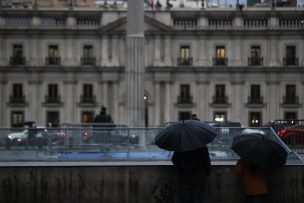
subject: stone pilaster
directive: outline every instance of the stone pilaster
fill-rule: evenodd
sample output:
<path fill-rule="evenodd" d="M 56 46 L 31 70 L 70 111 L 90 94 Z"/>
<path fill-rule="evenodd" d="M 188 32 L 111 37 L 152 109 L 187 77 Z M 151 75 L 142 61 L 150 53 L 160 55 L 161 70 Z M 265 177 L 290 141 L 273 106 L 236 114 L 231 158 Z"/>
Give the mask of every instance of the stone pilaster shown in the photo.
<path fill-rule="evenodd" d="M 154 66 L 159 66 L 161 63 L 161 39 L 159 35 L 156 35 L 154 39 L 154 45 L 155 43 L 154 50 L 154 57 L 155 57 L 153 61 L 154 61 L 154 65 L 153 63 Z"/>
<path fill-rule="evenodd" d="M 154 126 L 160 126 L 160 114 L 161 110 L 160 101 L 160 84 L 159 82 L 155 82 L 154 85 L 154 93 L 155 97 L 154 95 L 155 100 L 154 113 Z"/>
<path fill-rule="evenodd" d="M 269 59 L 269 64 L 267 65 L 274 67 L 279 65 L 278 54 L 279 48 L 279 44 L 276 36 L 270 36 L 269 41 L 268 47 Z"/>
<path fill-rule="evenodd" d="M 173 65 L 171 63 L 172 59 L 171 52 L 171 37 L 170 35 L 166 35 L 165 38 L 165 65 L 169 66 Z"/>
<path fill-rule="evenodd" d="M 170 122 L 172 118 L 171 117 L 171 109 L 173 105 L 171 102 L 172 97 L 171 94 L 172 91 L 170 91 L 171 89 L 171 82 L 166 82 L 165 85 L 165 110 L 164 108 L 165 116 L 164 114 L 165 123 L 168 122 Z M 162 124 L 163 126 L 163 123 Z"/>

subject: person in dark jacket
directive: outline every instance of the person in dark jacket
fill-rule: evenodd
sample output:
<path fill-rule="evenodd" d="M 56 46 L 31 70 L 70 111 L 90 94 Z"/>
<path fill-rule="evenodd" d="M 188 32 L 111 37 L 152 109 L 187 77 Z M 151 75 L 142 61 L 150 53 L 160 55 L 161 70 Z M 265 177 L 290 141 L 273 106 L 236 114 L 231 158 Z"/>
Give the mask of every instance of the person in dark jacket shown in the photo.
<path fill-rule="evenodd" d="M 190 119 L 192 120 L 196 120 L 200 121 L 200 119 L 198 118 L 196 114 L 192 114 Z"/>
<path fill-rule="evenodd" d="M 106 111 L 106 107 L 102 106 L 101 109 L 100 113 L 95 117 L 93 122 L 96 123 L 113 123 L 113 121 L 111 115 L 107 114 Z"/>
<path fill-rule="evenodd" d="M 94 126 L 94 135 L 93 142 L 98 143 L 109 143 L 111 139 L 111 131 L 113 128 L 114 127 L 113 120 L 110 114 L 107 114 L 106 110 L 107 110 L 105 106 L 102 106 L 101 109 L 100 113 L 94 118 L 93 122 L 97 124 L 95 125 Z"/>
<path fill-rule="evenodd" d="M 174 152 L 172 159 L 173 164 L 177 169 L 179 174 L 180 188 L 180 203 L 201 203 L 204 197 L 205 184 L 206 184 L 208 176 L 210 175 L 210 170 L 211 164 L 208 149 L 206 146 L 201 148 L 189 151 L 179 152 Z"/>

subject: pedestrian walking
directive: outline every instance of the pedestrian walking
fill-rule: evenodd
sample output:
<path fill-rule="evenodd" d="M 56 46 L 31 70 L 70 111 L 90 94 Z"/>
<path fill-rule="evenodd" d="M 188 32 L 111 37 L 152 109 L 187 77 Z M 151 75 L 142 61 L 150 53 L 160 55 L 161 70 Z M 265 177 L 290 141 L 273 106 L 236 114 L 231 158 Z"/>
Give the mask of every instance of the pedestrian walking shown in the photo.
<path fill-rule="evenodd" d="M 241 159 L 239 160 L 238 160 L 235 168 L 236 170 L 240 175 L 242 179 L 242 183 L 244 191 L 245 199 L 245 203 L 262 203 L 264 202 L 268 192 L 268 189 L 265 176 L 265 170 L 257 165 L 247 162 Z"/>

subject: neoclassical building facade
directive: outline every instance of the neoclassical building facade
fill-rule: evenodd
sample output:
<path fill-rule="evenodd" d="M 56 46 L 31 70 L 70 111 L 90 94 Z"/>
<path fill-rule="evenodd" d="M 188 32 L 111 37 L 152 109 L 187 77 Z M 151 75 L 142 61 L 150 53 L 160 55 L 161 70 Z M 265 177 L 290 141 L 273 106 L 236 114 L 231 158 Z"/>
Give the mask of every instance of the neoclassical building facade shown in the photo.
<path fill-rule="evenodd" d="M 205 121 L 224 120 L 237 121 L 246 126 L 258 126 L 268 121 L 278 119 L 303 118 L 304 52 L 304 8 L 245 8 L 241 10 L 233 8 L 181 9 L 163 9 L 157 10 L 145 10 L 145 98 L 145 122 L 148 127 L 161 126 L 165 123 L 187 118 L 191 113 L 196 113 L 200 119 Z M 126 38 L 126 8 L 43 8 L 25 9 L 1 8 L 0 16 L 0 127 L 12 127 L 23 121 L 34 121 L 41 126 L 51 122 L 54 127 L 64 123 L 79 123 L 90 122 L 100 110 L 101 105 L 106 106 L 115 123 L 124 124 L 126 90 L 125 86 Z"/>

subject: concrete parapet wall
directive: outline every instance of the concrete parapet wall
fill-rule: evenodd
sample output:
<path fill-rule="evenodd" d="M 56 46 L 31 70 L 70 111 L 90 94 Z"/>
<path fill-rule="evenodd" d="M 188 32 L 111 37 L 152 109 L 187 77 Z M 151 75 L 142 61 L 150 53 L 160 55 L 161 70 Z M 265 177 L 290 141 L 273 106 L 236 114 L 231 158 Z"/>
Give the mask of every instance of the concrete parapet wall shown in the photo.
<path fill-rule="evenodd" d="M 164 202 L 173 203 L 178 202 L 178 183 L 176 170 L 171 166 L 160 166 L 84 166 L 62 167 L 0 167 L 0 203 L 98 203 L 166 203 Z M 303 202 L 304 196 L 304 168 L 300 166 L 285 166 L 285 167 L 270 171 L 269 182 L 269 188 L 270 192 L 267 203 L 298 203 Z M 215 203 L 235 203 L 242 202 L 243 199 L 239 176 L 235 172 L 232 166 L 213 166 L 211 175 L 208 181 L 206 202 Z"/>

